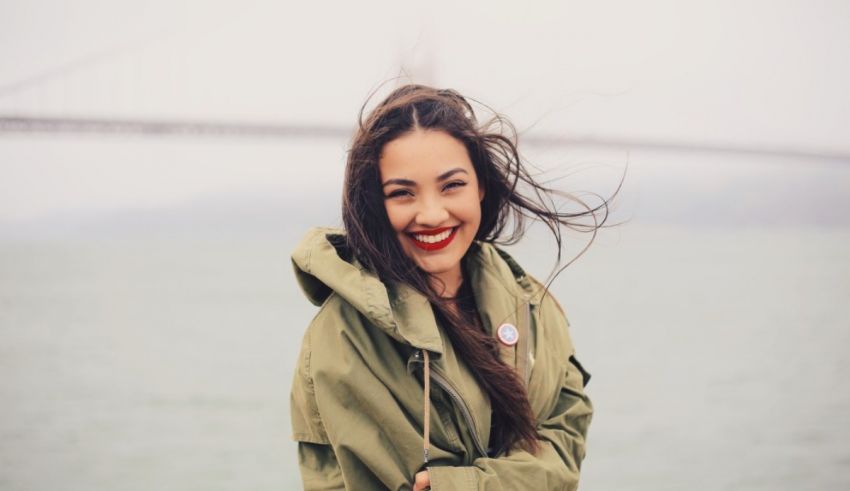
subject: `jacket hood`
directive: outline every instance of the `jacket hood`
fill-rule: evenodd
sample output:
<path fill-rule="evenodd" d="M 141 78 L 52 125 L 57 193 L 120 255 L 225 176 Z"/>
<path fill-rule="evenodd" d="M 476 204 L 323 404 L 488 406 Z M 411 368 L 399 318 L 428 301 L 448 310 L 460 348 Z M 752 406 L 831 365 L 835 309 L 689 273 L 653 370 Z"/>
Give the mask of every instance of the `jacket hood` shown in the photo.
<path fill-rule="evenodd" d="M 320 307 L 334 292 L 372 323 L 394 338 L 422 349 L 442 353 L 442 345 L 432 310 L 427 298 L 407 285 L 399 284 L 386 285 L 372 272 L 365 269 L 346 248 L 344 231 L 336 228 L 317 227 L 310 229 L 291 255 L 296 278 L 304 293 L 311 303 Z M 491 326 L 498 325 L 505 320 L 516 316 L 518 310 L 517 299 L 538 304 L 540 291 L 513 259 L 505 252 L 488 243 L 476 242 L 470 257 L 469 279 L 483 321 Z"/>

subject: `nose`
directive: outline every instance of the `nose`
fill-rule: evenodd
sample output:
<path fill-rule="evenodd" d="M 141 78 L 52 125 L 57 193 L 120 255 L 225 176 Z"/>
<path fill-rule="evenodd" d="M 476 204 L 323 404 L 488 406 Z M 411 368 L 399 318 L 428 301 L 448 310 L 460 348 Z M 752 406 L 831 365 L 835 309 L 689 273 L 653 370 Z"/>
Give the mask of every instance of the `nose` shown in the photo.
<path fill-rule="evenodd" d="M 416 224 L 424 228 L 437 228 L 448 220 L 450 215 L 447 209 L 439 198 L 431 198 L 429 199 L 423 199 L 417 211 L 415 219 Z"/>

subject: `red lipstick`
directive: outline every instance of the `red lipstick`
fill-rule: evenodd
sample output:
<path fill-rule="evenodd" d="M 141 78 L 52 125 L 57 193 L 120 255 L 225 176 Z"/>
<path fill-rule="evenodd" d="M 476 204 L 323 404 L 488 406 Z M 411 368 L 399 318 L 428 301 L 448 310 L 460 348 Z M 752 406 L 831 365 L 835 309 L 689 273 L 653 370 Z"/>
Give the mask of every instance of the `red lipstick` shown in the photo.
<path fill-rule="evenodd" d="M 414 244 L 421 249 L 428 251 L 433 251 L 441 249 L 447 246 L 452 241 L 456 234 L 459 227 L 443 227 L 438 229 L 417 231 L 408 234 Z M 424 242 L 416 239 L 416 235 L 432 236 L 441 234 L 447 230 L 451 230 L 448 236 L 444 239 L 438 242 Z"/>

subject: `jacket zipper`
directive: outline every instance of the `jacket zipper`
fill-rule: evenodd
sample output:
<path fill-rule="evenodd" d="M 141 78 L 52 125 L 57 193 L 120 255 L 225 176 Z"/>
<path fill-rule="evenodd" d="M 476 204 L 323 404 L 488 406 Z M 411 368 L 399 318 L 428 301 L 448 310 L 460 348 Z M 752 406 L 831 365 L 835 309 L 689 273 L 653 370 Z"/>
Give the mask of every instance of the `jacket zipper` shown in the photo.
<path fill-rule="evenodd" d="M 481 456 L 486 457 L 489 455 L 484 448 L 483 444 L 480 440 L 478 430 L 469 408 L 456 389 L 451 384 L 447 378 L 441 373 L 439 369 L 432 365 L 431 368 L 431 377 L 435 383 L 445 391 L 461 410 L 461 412 L 467 424 L 472 430 L 473 441 Z M 422 362 L 422 357 L 421 352 L 417 351 L 414 356 L 418 361 Z"/>

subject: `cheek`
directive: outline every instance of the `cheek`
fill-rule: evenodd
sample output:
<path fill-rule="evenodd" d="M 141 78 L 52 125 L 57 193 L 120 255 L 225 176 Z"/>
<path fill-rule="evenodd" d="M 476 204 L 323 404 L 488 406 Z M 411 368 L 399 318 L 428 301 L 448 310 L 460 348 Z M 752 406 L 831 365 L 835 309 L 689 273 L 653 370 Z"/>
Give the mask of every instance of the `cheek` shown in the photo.
<path fill-rule="evenodd" d="M 389 221 L 393 229 L 397 232 L 403 230 L 406 224 L 404 220 L 403 214 L 403 210 L 396 206 L 394 206 L 388 202 L 385 207 Z"/>
<path fill-rule="evenodd" d="M 466 219 L 468 222 L 477 224 L 480 223 L 482 214 L 481 209 L 481 202 L 477 199 L 477 195 L 473 199 L 469 199 L 464 208 L 466 213 Z"/>

